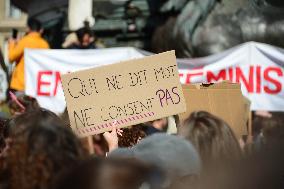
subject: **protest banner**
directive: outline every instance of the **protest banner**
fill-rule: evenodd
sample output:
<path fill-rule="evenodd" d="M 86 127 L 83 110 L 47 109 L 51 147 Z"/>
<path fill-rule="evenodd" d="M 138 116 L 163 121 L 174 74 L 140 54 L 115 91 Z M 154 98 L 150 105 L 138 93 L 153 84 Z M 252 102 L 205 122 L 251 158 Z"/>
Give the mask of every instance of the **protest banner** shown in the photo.
<path fill-rule="evenodd" d="M 104 132 L 112 129 L 113 126 L 122 127 L 133 125 L 161 118 L 180 113 L 185 112 L 186 108 L 181 85 L 179 79 L 175 55 L 173 50 L 165 53 L 132 60 L 119 63 L 67 74 L 61 76 L 62 83 L 72 129 L 81 137 L 87 136 Z"/>
<path fill-rule="evenodd" d="M 242 95 L 241 88 L 240 84 L 225 82 L 214 84 L 190 84 L 182 85 L 183 91 L 187 106 L 186 112 L 179 115 L 180 120 L 183 121 L 194 111 L 206 111 L 211 113 L 221 118 L 229 124 L 238 138 L 244 135 L 248 135 L 250 133 L 248 130 L 248 125 L 250 113 L 250 102 Z"/>
<path fill-rule="evenodd" d="M 28 49 L 25 50 L 25 94 L 36 98 L 40 106 L 50 110 L 58 114 L 63 113 L 66 106 L 66 104 L 59 75 L 70 72 L 111 64 L 121 61 L 144 57 L 142 53 L 134 48 L 124 47 L 119 48 L 113 48 L 89 50 L 50 50 Z"/>
<path fill-rule="evenodd" d="M 233 83 L 241 83 L 241 88 L 243 95 L 251 101 L 251 110 L 283 111 L 284 111 L 284 54 L 284 50 L 265 44 L 251 42 L 236 47 L 221 53 L 207 57 L 194 59 L 188 59 L 180 60 L 178 65 L 179 67 L 180 79 L 183 84 L 202 83 L 215 83 L 227 80 L 231 81 Z"/>
<path fill-rule="evenodd" d="M 2 71 L 4 70 L 0 68 L 0 101 L 2 101 L 6 100 L 6 93 L 8 88 L 8 84 L 6 75 L 4 71 Z"/>
<path fill-rule="evenodd" d="M 181 83 L 185 84 L 202 83 L 214 83 L 228 80 L 234 83 L 241 83 L 241 88 L 243 95 L 251 101 L 251 110 L 284 111 L 284 50 L 268 45 L 254 42 L 250 42 L 235 47 L 224 52 L 203 58 L 183 59 L 177 59 L 178 65 L 178 69 Z M 30 49 L 25 52 L 25 64 L 26 94 L 36 98 L 41 106 L 57 113 L 61 113 L 65 110 L 66 105 L 60 81 L 60 74 L 88 68 L 95 67 L 133 58 L 140 58 L 148 55 L 134 48 L 112 48 L 108 49 L 84 50 L 38 50 Z"/>

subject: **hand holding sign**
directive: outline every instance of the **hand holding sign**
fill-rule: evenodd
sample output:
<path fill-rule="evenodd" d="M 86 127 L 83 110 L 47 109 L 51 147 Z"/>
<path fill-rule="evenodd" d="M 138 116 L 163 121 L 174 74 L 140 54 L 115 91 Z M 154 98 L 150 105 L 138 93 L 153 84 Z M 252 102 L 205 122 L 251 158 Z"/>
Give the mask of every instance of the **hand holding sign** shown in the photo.
<path fill-rule="evenodd" d="M 64 75 L 61 77 L 72 129 L 81 137 L 100 133 L 111 130 L 114 120 L 118 128 L 137 124 L 184 112 L 186 108 L 178 73 L 174 51 L 170 51 L 156 55 L 143 58 L 95 68 L 83 71 L 76 72 Z"/>

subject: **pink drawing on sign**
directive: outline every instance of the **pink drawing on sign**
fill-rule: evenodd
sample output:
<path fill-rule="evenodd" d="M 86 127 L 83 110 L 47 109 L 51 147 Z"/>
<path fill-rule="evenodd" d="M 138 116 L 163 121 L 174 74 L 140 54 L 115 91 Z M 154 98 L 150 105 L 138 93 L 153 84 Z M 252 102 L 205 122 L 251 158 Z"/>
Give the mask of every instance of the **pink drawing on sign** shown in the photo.
<path fill-rule="evenodd" d="M 127 118 L 124 119 L 119 121 L 115 120 L 112 122 L 106 123 L 99 126 L 100 125 L 96 126 L 98 127 L 88 128 L 84 130 L 78 131 L 79 133 L 84 132 L 82 133 L 93 131 L 93 128 L 95 132 L 98 129 L 106 128 L 111 127 L 113 126 L 122 124 L 137 120 L 142 119 L 146 117 L 147 118 L 149 116 L 153 116 L 154 114 L 154 112 L 150 112 L 142 114 L 141 114 Z"/>
<path fill-rule="evenodd" d="M 112 124 L 111 127 L 112 125 L 115 126 L 119 123 L 118 122 L 117 120 L 114 120 Z"/>

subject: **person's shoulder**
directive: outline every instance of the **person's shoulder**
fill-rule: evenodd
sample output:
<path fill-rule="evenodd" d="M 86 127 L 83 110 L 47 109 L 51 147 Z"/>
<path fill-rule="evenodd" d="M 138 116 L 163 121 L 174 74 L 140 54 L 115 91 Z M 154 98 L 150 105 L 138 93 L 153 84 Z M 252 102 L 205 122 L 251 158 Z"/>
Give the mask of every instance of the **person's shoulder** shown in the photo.
<path fill-rule="evenodd" d="M 30 38 L 28 35 L 26 35 L 22 37 L 19 41 L 19 43 L 26 42 L 28 42 Z"/>
<path fill-rule="evenodd" d="M 45 39 L 41 37 L 40 41 L 41 39 L 41 46 L 44 48 L 49 48 L 49 44 L 48 43 Z"/>
<path fill-rule="evenodd" d="M 49 45 L 49 44 L 44 38 L 43 41 L 43 46 L 46 48 L 50 48 Z"/>

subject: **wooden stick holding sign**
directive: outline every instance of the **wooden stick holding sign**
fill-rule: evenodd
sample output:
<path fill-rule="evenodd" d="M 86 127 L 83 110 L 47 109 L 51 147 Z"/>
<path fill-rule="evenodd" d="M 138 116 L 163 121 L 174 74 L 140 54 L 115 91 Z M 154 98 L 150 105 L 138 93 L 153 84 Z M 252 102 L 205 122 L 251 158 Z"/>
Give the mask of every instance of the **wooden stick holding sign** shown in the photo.
<path fill-rule="evenodd" d="M 118 127 L 123 127 L 137 124 L 181 113 L 186 111 L 186 107 L 181 85 L 179 80 L 179 76 L 177 68 L 176 59 L 174 51 L 163 53 L 139 59 L 132 60 L 72 73 L 66 74 L 61 76 L 65 96 L 72 129 L 81 137 L 87 136 L 100 133 L 111 130 L 113 123 Z"/>

